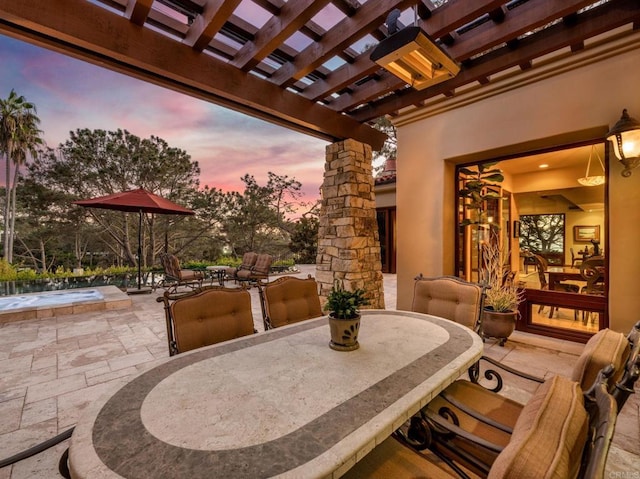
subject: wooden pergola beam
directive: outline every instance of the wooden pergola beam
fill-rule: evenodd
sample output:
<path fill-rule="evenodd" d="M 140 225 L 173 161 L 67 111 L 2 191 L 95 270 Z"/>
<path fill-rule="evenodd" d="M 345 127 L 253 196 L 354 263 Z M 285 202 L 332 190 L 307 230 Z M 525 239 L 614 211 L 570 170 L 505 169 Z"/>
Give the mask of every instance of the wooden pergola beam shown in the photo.
<path fill-rule="evenodd" d="M 293 2 L 288 2 L 282 8 L 279 15 L 273 15 L 261 29 L 257 32 L 254 40 L 245 44 L 238 52 L 231 64 L 245 71 L 250 70 L 270 53 L 274 50 L 308 21 L 331 0 L 297 0 Z"/>
<path fill-rule="evenodd" d="M 149 14 L 152 5 L 154 0 L 130 0 L 127 5 L 125 13 L 126 17 L 130 19 L 130 21 L 137 25 L 142 26 L 145 22 Z"/>
<path fill-rule="evenodd" d="M 557 50 L 627 24 L 640 21 L 640 11 L 637 7 L 637 0 L 617 0 L 582 13 L 573 27 L 568 27 L 562 22 L 521 40 L 515 49 L 506 46 L 485 55 L 476 60 L 470 60 L 456 77 L 420 91 L 413 89 L 406 89 L 376 101 L 353 112 L 350 116 L 361 122 L 366 122 L 435 96 L 446 93 L 466 84 L 476 81 L 480 82 L 495 73 L 520 65 Z"/>
<path fill-rule="evenodd" d="M 184 41 L 187 45 L 191 46 L 197 51 L 203 51 L 223 26 L 235 9 L 241 0 L 209 0 L 205 3 L 202 15 L 198 15 L 190 27 L 188 32 Z"/>
<path fill-rule="evenodd" d="M 352 17 L 346 17 L 326 33 L 321 42 L 312 44 L 299 53 L 293 61 L 283 65 L 270 80 L 279 86 L 287 86 L 305 76 L 342 50 L 346 48 L 377 24 L 382 24 L 390 11 L 395 8 L 406 8 L 414 4 L 416 0 L 377 0 L 373 2 L 368 2 L 360 7 Z"/>
<path fill-rule="evenodd" d="M 12 36 L 166 87 L 331 141 L 349 138 L 371 145 L 374 150 L 380 149 L 387 136 L 378 131 L 291 92 L 284 90 L 269 82 L 239 70 L 223 62 L 148 28 L 141 28 L 122 16 L 115 15 L 104 9 L 83 0 L 66 0 L 62 2 L 51 2 L 47 0 L 0 0 L 0 31 Z"/>

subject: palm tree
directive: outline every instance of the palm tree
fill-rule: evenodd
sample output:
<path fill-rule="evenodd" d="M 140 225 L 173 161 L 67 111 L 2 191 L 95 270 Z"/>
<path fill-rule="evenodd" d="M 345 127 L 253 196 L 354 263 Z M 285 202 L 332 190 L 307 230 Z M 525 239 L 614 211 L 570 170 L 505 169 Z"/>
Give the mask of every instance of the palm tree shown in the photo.
<path fill-rule="evenodd" d="M 11 263 L 13 258 L 13 242 L 16 206 L 15 202 L 17 182 L 20 166 L 26 162 L 27 154 L 36 154 L 36 147 L 42 143 L 40 136 L 41 132 L 37 127 L 40 121 L 36 114 L 35 105 L 27 101 L 24 96 L 20 96 L 12 89 L 7 99 L 0 100 L 0 153 L 4 154 L 6 162 L 6 176 L 3 243 L 4 247 L 4 259 Z M 13 162 L 15 169 L 12 182 L 11 168 Z"/>

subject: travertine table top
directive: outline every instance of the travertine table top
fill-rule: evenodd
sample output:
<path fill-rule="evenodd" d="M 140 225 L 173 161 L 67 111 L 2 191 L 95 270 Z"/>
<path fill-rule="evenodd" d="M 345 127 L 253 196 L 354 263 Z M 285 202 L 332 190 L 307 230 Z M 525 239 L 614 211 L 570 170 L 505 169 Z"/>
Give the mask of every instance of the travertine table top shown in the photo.
<path fill-rule="evenodd" d="M 374 310 L 364 311 L 359 336 L 360 349 L 342 353 L 329 348 L 329 330 L 327 317 L 307 321 L 179 355 L 142 374 L 110 396 L 96 402 L 78 424 L 71 441 L 70 456 L 71 473 L 73 478 L 255 478 L 278 477 L 289 478 L 338 477 L 470 366 L 482 354 L 482 342 L 476 334 L 457 324 L 440 318 L 411 312 Z"/>

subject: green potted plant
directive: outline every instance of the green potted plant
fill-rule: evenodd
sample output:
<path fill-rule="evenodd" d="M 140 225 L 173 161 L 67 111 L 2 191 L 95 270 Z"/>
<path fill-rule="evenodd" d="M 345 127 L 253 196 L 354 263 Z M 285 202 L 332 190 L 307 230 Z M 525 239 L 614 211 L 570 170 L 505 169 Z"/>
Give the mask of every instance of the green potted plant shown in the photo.
<path fill-rule="evenodd" d="M 356 349 L 360 346 L 357 340 L 360 324 L 360 317 L 359 308 L 364 305 L 368 305 L 369 301 L 365 296 L 365 291 L 362 289 L 356 289 L 353 291 L 346 291 L 341 281 L 336 280 L 331 290 L 328 295 L 324 309 L 330 312 L 329 319 L 331 337 L 330 348 L 341 351 L 351 351 Z"/>
<path fill-rule="evenodd" d="M 487 244 L 483 244 L 482 251 L 481 281 L 486 287 L 480 329 L 482 337 L 491 337 L 499 339 L 499 343 L 502 347 L 514 329 L 519 316 L 518 305 L 524 300 L 522 291 L 518 288 L 508 269 L 505 273 L 504 264 L 504 258 L 498 235 L 494 233 Z"/>

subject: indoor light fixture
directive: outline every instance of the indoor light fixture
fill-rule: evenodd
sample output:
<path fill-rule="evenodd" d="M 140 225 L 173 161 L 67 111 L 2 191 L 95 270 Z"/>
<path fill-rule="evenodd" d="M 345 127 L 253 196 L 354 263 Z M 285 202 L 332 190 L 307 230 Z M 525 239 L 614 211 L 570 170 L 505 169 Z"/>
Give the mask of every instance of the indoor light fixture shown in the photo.
<path fill-rule="evenodd" d="M 604 173 L 604 165 L 601 158 L 594 145 L 592 145 L 591 150 L 589 157 L 585 176 L 577 179 L 580 184 L 584 186 L 598 186 L 604 184 L 605 180 Z M 595 175 L 589 176 L 590 166 L 594 150 L 596 154 L 602 168 L 603 175 Z"/>
<path fill-rule="evenodd" d="M 622 176 L 629 177 L 632 169 L 640 165 L 640 122 L 629 116 L 625 108 L 620 119 L 607 134 L 606 139 L 613 144 L 615 154 L 619 161 L 623 164 L 624 168 L 622 172 Z"/>
<path fill-rule="evenodd" d="M 396 23 L 400 12 L 394 9 L 389 15 L 386 22 L 390 36 L 379 43 L 370 55 L 370 59 L 388 71 L 416 89 L 420 90 L 454 77 L 460 70 L 460 66 L 454 61 L 431 40 L 427 33 L 417 26 L 410 26 L 397 31 Z"/>

